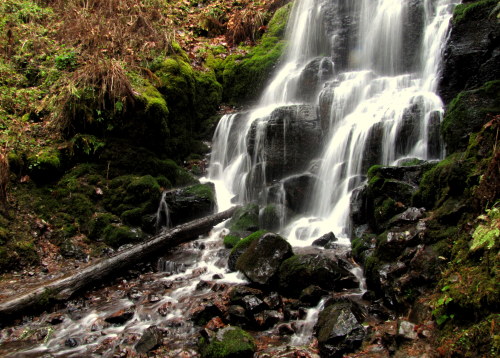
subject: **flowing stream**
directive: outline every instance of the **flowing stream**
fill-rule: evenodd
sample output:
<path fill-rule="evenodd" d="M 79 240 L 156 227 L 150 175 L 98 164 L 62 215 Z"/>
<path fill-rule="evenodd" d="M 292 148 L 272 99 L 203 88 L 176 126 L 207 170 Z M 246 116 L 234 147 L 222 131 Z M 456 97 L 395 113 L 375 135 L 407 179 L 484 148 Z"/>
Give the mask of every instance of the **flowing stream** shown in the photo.
<path fill-rule="evenodd" d="M 310 246 L 313 240 L 326 233 L 333 232 L 341 245 L 349 245 L 350 227 L 349 212 L 351 192 L 364 182 L 367 169 L 374 164 L 391 165 L 414 159 L 440 159 L 444 154 L 440 144 L 439 125 L 443 111 L 441 99 L 435 94 L 441 54 L 455 0 L 428 0 L 414 1 L 392 0 L 297 0 L 293 7 L 287 30 L 288 47 L 280 66 L 264 91 L 257 107 L 245 112 L 225 115 L 220 122 L 214 136 L 208 180 L 215 183 L 219 212 L 237 203 L 258 202 L 262 207 L 273 205 L 279 217 L 279 230 L 294 247 Z M 21 347 L 6 344 L 0 345 L 0 354 L 24 357 L 47 355 L 61 357 L 99 356 L 126 356 L 148 327 L 156 326 L 165 333 L 170 356 L 193 356 L 196 346 L 185 342 L 196 341 L 197 328 L 184 318 L 202 302 L 214 300 L 218 290 L 246 281 L 236 273 L 227 273 L 227 250 L 223 250 L 221 238 L 225 230 L 221 224 L 210 235 L 172 251 L 159 261 L 157 267 L 130 281 L 124 280 L 109 288 L 102 289 L 82 302 L 71 303 L 58 313 L 44 316 L 17 328 L 18 336 L 43 332 L 44 343 Z M 288 344 L 304 345 L 310 337 L 321 304 L 309 311 L 301 329 Z M 292 200 L 289 183 L 306 177 L 309 190 L 301 204 L 302 211 L 290 207 Z M 116 326 L 106 321 L 109 316 L 133 306 L 132 314 L 123 325 Z M 162 198 L 157 215 L 157 226 L 169 226 L 168 207 Z M 301 134 L 310 131 L 301 124 L 310 123 L 321 137 L 302 142 Z M 48 328 L 47 321 L 61 320 L 56 329 Z M 280 113 L 286 113 L 281 122 L 275 120 Z M 71 311 L 72 304 L 79 307 Z M 270 140 L 279 137 L 278 143 Z"/>

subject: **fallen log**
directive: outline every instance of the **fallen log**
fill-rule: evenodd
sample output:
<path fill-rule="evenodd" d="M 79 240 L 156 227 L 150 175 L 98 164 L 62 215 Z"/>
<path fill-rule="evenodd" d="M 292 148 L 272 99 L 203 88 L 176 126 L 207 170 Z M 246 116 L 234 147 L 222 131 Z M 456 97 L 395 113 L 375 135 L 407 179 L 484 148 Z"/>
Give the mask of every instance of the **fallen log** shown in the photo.
<path fill-rule="evenodd" d="M 143 261 L 148 261 L 158 256 L 167 249 L 198 238 L 199 236 L 208 232 L 217 224 L 231 217 L 237 207 L 234 207 L 228 210 L 186 223 L 164 231 L 148 240 L 121 252 L 109 258 L 96 262 L 76 273 L 56 280 L 15 298 L 0 303 L 0 327 L 20 315 L 48 308 L 51 304 L 69 299 L 73 295 L 107 278 L 136 263 Z"/>

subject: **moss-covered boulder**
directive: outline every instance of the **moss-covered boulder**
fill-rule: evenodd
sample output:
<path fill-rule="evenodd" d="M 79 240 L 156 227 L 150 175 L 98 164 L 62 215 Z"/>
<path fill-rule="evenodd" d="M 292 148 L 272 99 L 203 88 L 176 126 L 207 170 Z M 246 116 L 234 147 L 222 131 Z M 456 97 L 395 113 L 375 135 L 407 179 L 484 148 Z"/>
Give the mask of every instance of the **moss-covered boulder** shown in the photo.
<path fill-rule="evenodd" d="M 251 335 L 240 328 L 229 326 L 219 331 L 210 338 L 201 337 L 200 344 L 200 353 L 203 358 L 251 358 L 256 350 L 256 346 L 253 338 Z"/>
<path fill-rule="evenodd" d="M 44 147 L 37 152 L 32 154 L 27 157 L 27 167 L 29 175 L 36 181 L 40 183 L 46 183 L 56 180 L 62 173 L 62 161 L 60 152 L 56 148 L 50 147 Z"/>
<path fill-rule="evenodd" d="M 140 229 L 127 227 L 129 226 L 115 224 L 109 224 L 103 231 L 103 241 L 108 245 L 114 248 L 117 248 L 123 245 L 140 242 L 146 238 Z"/>
<path fill-rule="evenodd" d="M 269 285 L 273 284 L 277 277 L 281 263 L 285 260 L 293 255 L 292 246 L 284 239 L 277 234 L 268 233 L 251 242 L 249 246 L 239 257 L 236 263 L 236 268 L 244 274 L 252 282 L 262 285 Z"/>
<path fill-rule="evenodd" d="M 249 246 L 256 240 L 257 240 L 268 232 L 264 230 L 260 230 L 253 233 L 242 239 L 237 236 L 239 240 L 233 240 L 236 242 L 233 247 L 230 253 L 228 260 L 228 267 L 230 271 L 236 271 L 236 264 L 238 259 L 242 253 L 246 251 Z"/>
<path fill-rule="evenodd" d="M 465 151 L 468 144 L 468 139 L 471 134 L 479 131 L 481 127 L 491 120 L 491 116 L 500 113 L 500 80 L 496 80 L 485 84 L 479 89 L 461 92 L 448 106 L 442 125 L 442 132 L 448 154 L 451 154 L 458 151 Z"/>
<path fill-rule="evenodd" d="M 250 233 L 258 230 L 259 226 L 259 208 L 257 204 L 252 203 L 247 205 L 236 210 L 228 224 L 228 227 L 232 235 L 238 235 L 241 237 L 246 237 Z"/>
<path fill-rule="evenodd" d="M 173 226 L 177 225 L 211 214 L 216 206 L 214 187 L 212 183 L 207 183 L 205 184 L 197 184 L 178 189 L 171 190 L 164 193 L 164 199 L 168 206 L 169 213 L 171 222 Z"/>
<path fill-rule="evenodd" d="M 295 255 L 284 261 L 281 265 L 279 271 L 279 287 L 284 293 L 293 297 L 298 297 L 303 290 L 311 285 L 316 285 L 323 289 L 330 291 L 340 291 L 347 288 L 356 288 L 359 284 L 354 275 L 345 269 L 341 267 L 333 260 L 320 254 L 304 254 L 302 255 Z"/>

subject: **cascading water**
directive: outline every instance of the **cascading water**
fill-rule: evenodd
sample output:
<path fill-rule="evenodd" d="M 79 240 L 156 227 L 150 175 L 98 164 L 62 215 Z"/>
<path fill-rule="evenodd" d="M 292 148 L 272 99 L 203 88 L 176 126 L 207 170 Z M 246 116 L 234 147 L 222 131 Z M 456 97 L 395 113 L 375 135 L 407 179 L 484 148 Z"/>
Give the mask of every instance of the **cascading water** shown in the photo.
<path fill-rule="evenodd" d="M 353 1 L 299 0 L 293 7 L 287 32 L 290 44 L 281 68 L 263 94 L 258 107 L 252 111 L 224 116 L 216 130 L 209 174 L 211 180 L 224 183 L 225 203 L 230 199 L 242 203 L 252 200 L 264 205 L 272 203 L 278 206 L 288 200 L 279 195 L 269 195 L 275 187 L 282 188 L 292 175 L 312 175 L 309 200 L 302 203 L 304 208 L 302 217 L 280 230 L 294 246 L 307 246 L 320 235 L 332 231 L 347 245 L 350 233 L 349 207 L 351 191 L 364 182 L 367 169 L 373 164 L 394 165 L 411 158 L 439 160 L 444 154 L 440 144 L 439 125 L 442 115 L 442 102 L 435 92 L 441 54 L 452 9 L 457 1 L 449 0 L 402 1 L 398 0 L 365 0 Z M 315 134 L 320 133 L 321 140 L 301 141 L 300 132 L 308 132 Z M 301 152 L 309 152 L 309 158 L 301 156 Z M 310 130 L 313 121 L 319 129 Z M 312 166 L 311 159 L 319 159 Z M 350 19 L 346 26 L 345 17 Z"/>

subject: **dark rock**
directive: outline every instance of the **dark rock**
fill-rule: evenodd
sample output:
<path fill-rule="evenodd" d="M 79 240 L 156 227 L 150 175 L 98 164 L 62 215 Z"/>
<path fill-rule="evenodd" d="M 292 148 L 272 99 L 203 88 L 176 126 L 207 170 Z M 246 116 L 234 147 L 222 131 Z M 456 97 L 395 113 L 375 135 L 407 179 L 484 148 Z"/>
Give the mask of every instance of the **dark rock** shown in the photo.
<path fill-rule="evenodd" d="M 165 200 L 168 206 L 170 217 L 171 225 L 174 226 L 199 218 L 212 214 L 215 207 L 214 187 L 212 183 L 206 183 L 189 186 L 184 188 L 171 190 L 165 193 Z"/>
<path fill-rule="evenodd" d="M 248 248 L 238 259 L 235 267 L 246 275 L 245 276 L 253 282 L 264 285 L 270 285 L 276 277 L 282 262 L 293 254 L 291 246 L 289 243 L 278 235 L 269 233 L 252 242 Z"/>
<path fill-rule="evenodd" d="M 236 286 L 232 287 L 229 293 L 230 302 L 233 304 L 237 304 L 242 303 L 242 300 L 245 296 L 252 295 L 257 297 L 262 300 L 264 293 L 259 289 L 243 285 L 238 285 L 240 286 Z"/>
<path fill-rule="evenodd" d="M 65 317 L 64 315 L 56 314 L 49 316 L 48 319 L 45 321 L 50 324 L 55 325 L 62 323 L 64 321 Z"/>
<path fill-rule="evenodd" d="M 499 48 L 500 28 L 496 14 L 491 13 L 497 4 L 494 0 L 477 6 L 476 3 L 457 5 L 462 7 L 471 6 L 463 18 L 458 20 L 454 18 L 452 22 L 450 34 L 444 51 L 441 78 L 439 84 L 439 94 L 447 105 L 461 90 L 476 88 L 487 82 L 500 78 L 500 52 Z"/>
<path fill-rule="evenodd" d="M 306 305 L 311 306 L 315 306 L 318 304 L 322 297 L 328 295 L 328 292 L 317 286 L 311 285 L 306 288 L 302 291 L 300 295 L 299 300 Z"/>
<path fill-rule="evenodd" d="M 298 297 L 303 289 L 311 285 L 316 285 L 325 290 L 331 290 L 340 291 L 347 288 L 355 288 L 359 286 L 356 278 L 353 274 L 341 267 L 333 260 L 318 254 L 306 254 L 304 255 L 296 255 L 284 261 L 280 267 L 279 276 L 279 285 L 281 290 L 293 297 Z"/>
<path fill-rule="evenodd" d="M 295 332 L 291 324 L 287 323 L 282 323 L 284 324 L 280 324 L 277 328 L 278 333 L 282 336 L 287 335 L 293 335 Z"/>
<path fill-rule="evenodd" d="M 258 167 L 250 174 L 252 187 L 261 188 L 263 184 L 278 180 L 306 169 L 310 161 L 318 155 L 321 149 L 322 133 L 315 107 L 310 105 L 292 105 L 275 109 L 270 115 L 266 127 L 264 137 L 257 141 L 257 122 L 253 123 L 249 134 L 248 145 L 248 152 L 251 157 L 266 157 L 265 177 Z M 257 142 L 261 144 L 263 148 L 256 148 Z M 263 150 L 256 156 L 255 150 Z"/>
<path fill-rule="evenodd" d="M 105 318 L 105 321 L 112 324 L 121 325 L 131 319 L 134 315 L 135 310 L 135 306 L 130 306 L 130 307 L 118 311 Z"/>
<path fill-rule="evenodd" d="M 226 317 L 228 322 L 233 325 L 236 325 L 245 327 L 249 325 L 250 324 L 250 320 L 247 316 L 246 314 L 246 310 L 242 306 L 238 305 L 231 305 L 228 310 L 227 315 Z"/>
<path fill-rule="evenodd" d="M 339 241 L 338 240 L 333 233 L 334 232 L 330 232 L 313 241 L 312 246 L 317 246 L 321 247 L 330 248 L 329 246 L 333 243 L 337 241 Z"/>
<path fill-rule="evenodd" d="M 259 226 L 263 229 L 273 232 L 277 232 L 280 228 L 286 221 L 287 217 L 287 211 L 286 207 L 282 204 L 270 204 L 260 210 L 259 215 Z"/>
<path fill-rule="evenodd" d="M 216 304 L 212 303 L 205 303 L 200 305 L 193 309 L 191 313 L 191 317 L 192 321 L 196 324 L 201 326 L 206 324 L 208 322 L 213 318 L 217 316 L 223 316 L 223 313 L 220 308 Z"/>
<path fill-rule="evenodd" d="M 79 343 L 77 339 L 75 338 L 69 338 L 65 340 L 65 346 L 68 347 L 73 348 L 79 345 Z"/>
<path fill-rule="evenodd" d="M 400 123 L 398 125 L 396 132 L 396 140 L 395 147 L 396 157 L 406 156 L 415 145 L 420 137 L 420 128 L 423 114 L 424 116 L 422 109 L 426 110 L 422 101 L 417 101 L 404 110 Z"/>
<path fill-rule="evenodd" d="M 280 295 L 276 292 L 271 292 L 270 294 L 265 296 L 263 300 L 267 305 L 270 309 L 275 310 L 282 307 L 283 305 L 282 299 Z"/>
<path fill-rule="evenodd" d="M 318 320 L 316 327 L 316 334 L 318 338 L 318 345 L 320 350 L 321 356 L 328 357 L 341 357 L 346 353 L 352 352 L 360 346 L 365 336 L 365 330 L 361 324 L 363 320 L 360 314 L 360 309 L 353 303 L 348 301 L 344 302 L 335 303 L 326 307 L 319 313 Z"/>
<path fill-rule="evenodd" d="M 425 226 L 424 222 L 420 222 L 415 225 L 408 227 L 408 226 L 401 228 L 395 228 L 388 232 L 385 238 L 379 242 L 377 250 L 378 257 L 379 257 L 387 261 L 391 261 L 399 256 L 408 247 L 412 247 L 416 246 L 423 241 L 425 230 Z"/>
<path fill-rule="evenodd" d="M 249 295 L 242 298 L 243 305 L 246 311 L 252 314 L 254 314 L 266 309 L 268 306 L 261 300 L 257 297 L 253 295 Z"/>
<path fill-rule="evenodd" d="M 149 326 L 144 332 L 142 336 L 135 346 L 135 350 L 140 354 L 142 353 L 146 353 L 152 350 L 156 347 L 160 345 L 162 341 L 162 332 L 155 326 Z"/>
<path fill-rule="evenodd" d="M 441 123 L 442 115 L 439 111 L 435 111 L 429 114 L 427 133 L 427 152 L 428 158 L 434 159 L 438 159 L 441 157 L 443 150 L 442 146 L 441 133 Z"/>
<path fill-rule="evenodd" d="M 258 205 L 251 203 L 253 204 L 248 204 L 236 210 L 229 222 L 228 227 L 232 235 L 238 235 L 241 237 L 245 237 L 255 231 L 259 230 L 259 209 Z"/>
<path fill-rule="evenodd" d="M 300 75 L 296 86 L 297 90 L 294 98 L 299 102 L 313 102 L 316 98 L 317 94 L 323 83 L 331 78 L 334 73 L 334 68 L 332 60 L 330 58 L 320 57 L 312 60 L 305 66 Z"/>
<path fill-rule="evenodd" d="M 268 190 L 267 201 L 275 203 L 278 205 L 280 204 L 285 206 L 285 212 L 284 210 L 285 217 L 290 216 L 290 213 L 306 213 L 309 209 L 309 199 L 313 189 L 317 184 L 318 180 L 317 176 L 310 174 L 303 174 L 299 175 L 294 175 L 287 178 L 283 179 L 281 183 L 274 185 Z"/>
<path fill-rule="evenodd" d="M 284 314 L 274 310 L 265 310 L 253 316 L 257 326 L 262 330 L 268 329 L 274 326 L 278 323 L 284 320 Z"/>
<path fill-rule="evenodd" d="M 370 167 L 381 162 L 381 158 L 383 145 L 384 133 L 384 122 L 378 122 L 373 125 L 370 129 L 365 141 L 362 162 L 361 173 L 366 173 Z"/>

